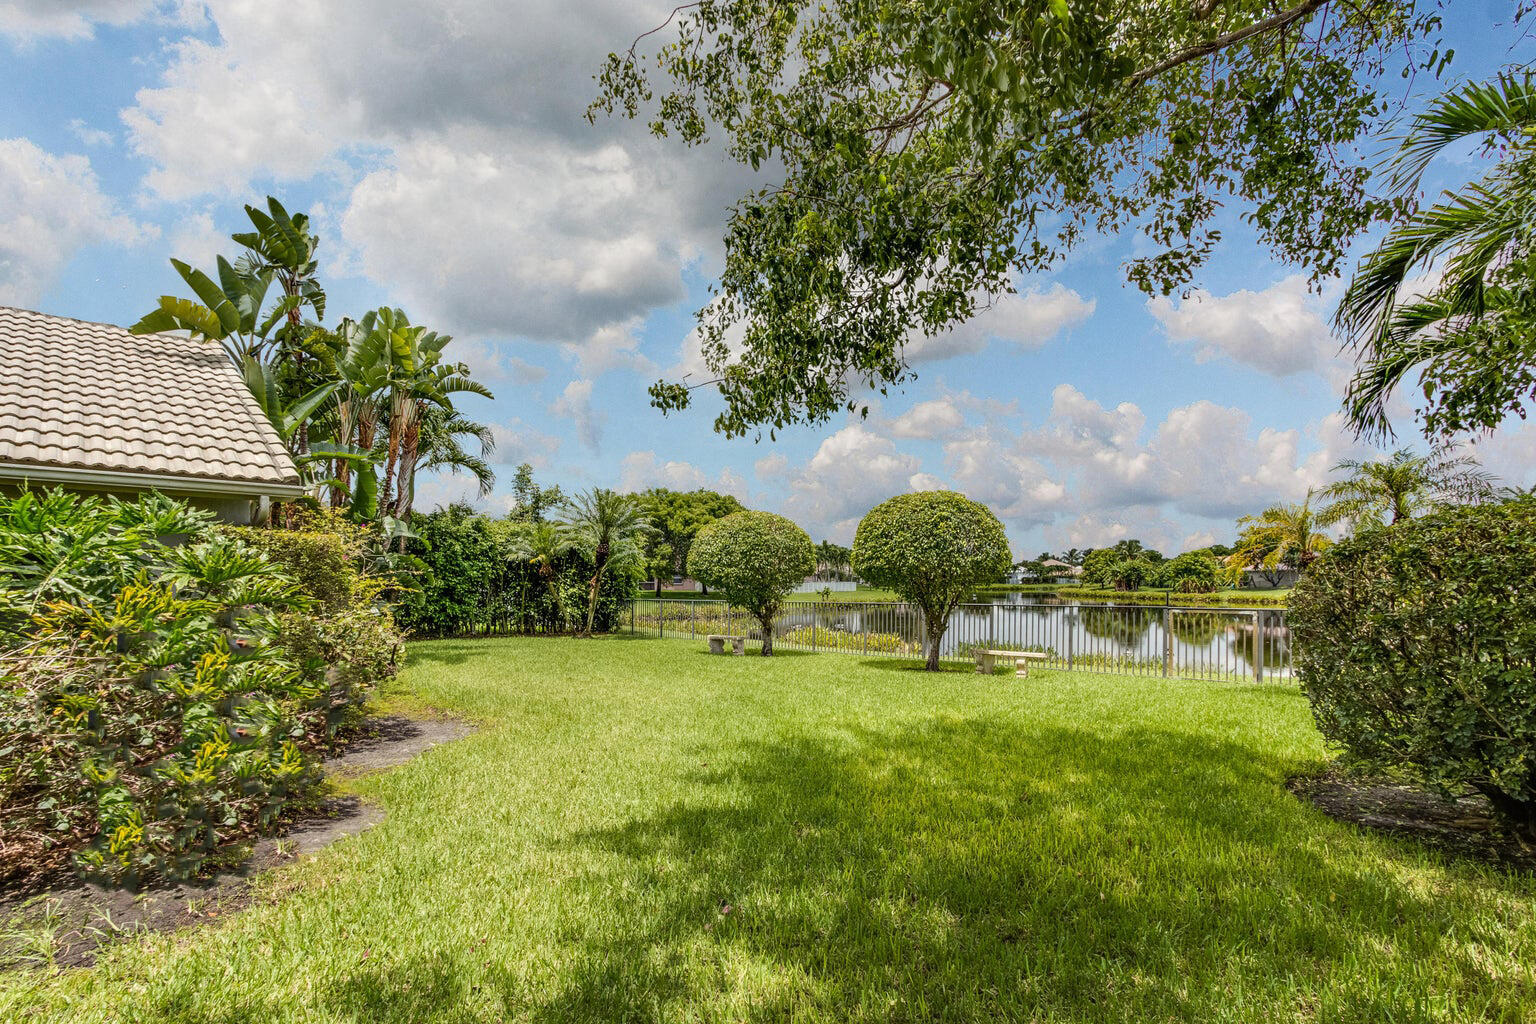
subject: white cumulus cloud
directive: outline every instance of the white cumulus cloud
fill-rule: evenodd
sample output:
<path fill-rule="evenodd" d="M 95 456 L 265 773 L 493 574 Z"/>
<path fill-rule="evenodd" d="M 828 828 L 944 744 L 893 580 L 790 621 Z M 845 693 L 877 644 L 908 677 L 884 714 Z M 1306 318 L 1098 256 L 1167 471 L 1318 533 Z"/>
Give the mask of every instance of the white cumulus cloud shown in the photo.
<path fill-rule="evenodd" d="M 0 304 L 34 306 L 57 282 L 68 261 L 84 247 L 104 243 L 130 245 L 154 233 L 119 210 L 117 204 L 101 190 L 89 160 L 81 155 L 53 155 L 25 138 L 0 139 Z"/>

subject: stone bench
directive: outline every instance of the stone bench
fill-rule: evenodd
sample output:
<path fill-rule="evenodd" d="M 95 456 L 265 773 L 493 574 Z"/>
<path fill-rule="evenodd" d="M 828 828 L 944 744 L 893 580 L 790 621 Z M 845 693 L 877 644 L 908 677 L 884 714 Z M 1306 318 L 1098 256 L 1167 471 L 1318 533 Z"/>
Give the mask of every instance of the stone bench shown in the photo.
<path fill-rule="evenodd" d="M 728 641 L 732 644 L 732 654 L 736 656 L 743 656 L 746 637 L 716 634 L 711 634 L 707 636 L 710 652 L 716 654 L 725 654 L 724 644 Z"/>
<path fill-rule="evenodd" d="M 992 674 L 999 662 L 1013 661 L 1017 677 L 1027 677 L 1029 661 L 1045 661 L 1049 658 L 1045 653 L 1001 650 L 978 649 L 974 653 L 976 660 L 976 673 Z"/>

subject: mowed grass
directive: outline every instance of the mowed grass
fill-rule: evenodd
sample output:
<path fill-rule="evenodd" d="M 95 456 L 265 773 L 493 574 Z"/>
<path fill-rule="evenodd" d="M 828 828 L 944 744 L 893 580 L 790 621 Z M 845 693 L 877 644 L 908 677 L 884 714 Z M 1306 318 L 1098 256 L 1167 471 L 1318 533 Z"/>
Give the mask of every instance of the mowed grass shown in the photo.
<path fill-rule="evenodd" d="M 414 700 L 475 718 L 481 731 L 355 786 L 389 812 L 380 826 L 267 878 L 259 905 L 206 927 L 123 941 L 90 970 L 0 977 L 0 1020 L 261 1022 L 580 1021 L 1528 1021 L 1536 1018 L 1536 883 L 1332 822 L 1286 792 L 1287 776 L 1319 766 L 1325 754 L 1303 698 L 1292 689 L 1035 672 L 1026 680 L 953 671 L 931 676 L 900 662 L 788 652 L 773 659 L 713 657 L 688 640 L 604 638 L 417 643 L 400 686 Z"/>

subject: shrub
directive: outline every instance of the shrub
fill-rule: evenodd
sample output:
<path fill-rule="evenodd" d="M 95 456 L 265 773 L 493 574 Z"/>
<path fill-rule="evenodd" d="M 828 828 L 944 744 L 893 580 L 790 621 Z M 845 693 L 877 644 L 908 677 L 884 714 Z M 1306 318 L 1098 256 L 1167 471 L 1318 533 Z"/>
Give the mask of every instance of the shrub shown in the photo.
<path fill-rule="evenodd" d="M 0 643 L 25 631 L 30 617 L 51 601 L 105 602 L 154 562 L 163 537 L 205 537 L 216 521 L 213 515 L 153 493 L 131 502 L 108 497 L 84 496 L 58 489 L 44 491 L 24 490 L 12 497 L 0 495 Z"/>
<path fill-rule="evenodd" d="M 519 555 L 529 532 L 551 524 L 506 518 L 492 520 L 461 503 L 412 518 L 416 535 L 407 548 L 417 567 L 410 592 L 396 605 L 395 614 L 401 628 L 422 636 L 451 636 L 478 633 L 553 633 L 569 629 L 575 609 L 585 608 L 594 565 L 578 550 L 565 550 L 555 561 L 556 577 L 551 587 L 538 577 L 538 570 Z M 627 608 L 634 601 L 644 566 L 625 564 L 607 567 L 600 580 L 594 630 L 609 632 L 627 621 Z"/>
<path fill-rule="evenodd" d="M 1202 552 L 1186 552 L 1157 567 L 1156 583 L 1180 593 L 1210 593 L 1218 589 L 1221 568 L 1213 557 Z"/>
<path fill-rule="evenodd" d="M 707 524 L 697 535 L 688 554 L 688 574 L 719 591 L 729 603 L 746 610 L 758 619 L 762 632 L 762 655 L 772 655 L 773 623 L 788 593 L 815 570 L 815 551 L 808 535 L 788 518 L 761 511 L 743 511 L 726 516 Z"/>
<path fill-rule="evenodd" d="M 146 567 L 105 601 L 85 596 L 50 602 L 29 621 L 25 638 L 14 638 L 0 670 L 0 722 L 7 741 L 0 754 L 0 876 L 45 867 L 70 851 L 85 874 L 108 881 L 133 882 L 148 874 L 184 878 L 229 837 L 271 819 L 310 771 L 298 743 L 323 715 L 324 694 L 273 649 L 271 613 L 304 599 L 275 565 L 234 538 L 213 534 L 179 546 L 145 543 L 136 556 Z M 105 503 L 84 514 L 61 519 L 87 536 L 104 534 L 100 515 L 132 508 L 124 503 Z"/>
<path fill-rule="evenodd" d="M 885 587 L 922 608 L 927 636 L 927 669 L 938 671 L 939 647 L 953 609 L 980 584 L 999 582 L 1011 565 L 1011 556 L 1004 529 L 992 511 L 954 491 L 934 491 L 900 495 L 873 508 L 859 523 L 853 548 L 854 572 L 871 585 Z"/>
<path fill-rule="evenodd" d="M 813 647 L 817 649 L 876 654 L 912 654 L 915 645 L 907 644 L 899 634 L 876 632 L 859 632 L 824 628 L 813 630 L 810 626 L 802 625 L 786 631 L 781 638 L 783 642 L 796 646 Z"/>
<path fill-rule="evenodd" d="M 1529 839 L 1536 839 L 1536 501 L 1525 499 L 1499 505 L 1455 508 L 1358 534 L 1315 560 L 1290 597 L 1290 618 L 1298 673 L 1322 733 L 1368 768 L 1405 770 L 1448 794 L 1469 786 L 1487 796 L 1497 812 Z"/>
<path fill-rule="evenodd" d="M 299 533 L 222 527 L 210 516 L 155 494 L 131 502 L 55 492 L 0 499 L 0 593 L 13 613 L 0 624 L 0 728 L 0 877 L 72 859 L 90 877 L 129 884 L 151 874 L 177 878 L 193 873 L 218 846 L 270 821 L 315 774 L 305 753 L 334 734 L 379 679 L 393 671 L 400 646 L 388 614 L 375 600 L 386 582 L 367 573 L 366 531 L 319 516 Z"/>
<path fill-rule="evenodd" d="M 293 520 L 294 529 L 234 529 L 230 531 L 262 551 L 291 578 L 310 601 L 305 608 L 282 611 L 274 616 L 274 647 L 325 695 L 324 718 L 328 736 L 357 721 L 367 696 L 383 681 L 395 675 L 403 652 L 403 642 L 390 609 L 380 598 L 396 586 L 392 577 L 373 572 L 373 550 L 379 543 L 372 529 L 353 523 L 339 512 L 325 510 L 302 513 Z"/>

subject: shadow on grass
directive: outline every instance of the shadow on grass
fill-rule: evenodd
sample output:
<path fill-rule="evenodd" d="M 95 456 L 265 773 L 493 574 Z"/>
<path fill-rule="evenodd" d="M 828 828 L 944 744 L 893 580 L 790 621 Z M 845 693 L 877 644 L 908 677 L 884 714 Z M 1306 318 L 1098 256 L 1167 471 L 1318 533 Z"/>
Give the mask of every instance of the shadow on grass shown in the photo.
<path fill-rule="evenodd" d="M 680 1020 L 1101 1021 L 1522 1019 L 1535 998 L 1527 982 L 1487 967 L 1479 934 L 1465 890 L 1416 882 L 1390 845 L 1352 836 L 1294 800 L 1280 785 L 1290 766 L 1237 743 L 1160 729 L 1133 728 L 1111 736 L 1085 730 L 945 716 L 890 730 L 850 730 L 830 738 L 792 735 L 700 749 L 688 800 L 567 839 L 572 855 L 598 853 L 605 866 L 588 879 L 597 913 L 569 912 L 557 925 L 557 961 L 542 975 L 480 960 L 470 945 L 396 962 L 387 949 L 337 967 L 332 981 L 310 997 L 332 1019 L 361 1022 L 520 1020 L 570 1022 Z M 271 1021 L 294 1007 L 235 1005 L 205 1021 Z M 1477 877 L 1485 901 L 1531 896 L 1527 881 Z"/>
<path fill-rule="evenodd" d="M 941 719 L 897 732 L 860 732 L 845 742 L 798 738 L 749 743 L 708 756 L 719 769 L 697 773 L 698 798 L 612 829 L 584 833 L 576 842 L 625 857 L 634 874 L 614 881 L 612 913 L 587 924 L 576 971 L 535 1020 L 646 1020 L 668 1000 L 707 1001 L 722 1018 L 769 1021 L 815 1012 L 833 1019 L 1224 1019 L 1236 990 L 1254 1005 L 1254 1020 L 1289 1014 L 1303 1003 L 1332 1020 L 1421 1019 L 1403 1006 L 1423 958 L 1434 958 L 1467 1006 L 1530 999 L 1481 971 L 1462 944 L 1442 941 L 1444 925 L 1467 909 L 1403 881 L 1390 855 L 1328 828 L 1282 790 L 1283 769 L 1242 746 L 1168 731 L 1136 729 L 1108 740 L 1092 732 Z M 738 980 L 757 977 L 753 1000 L 725 1009 Z"/>

